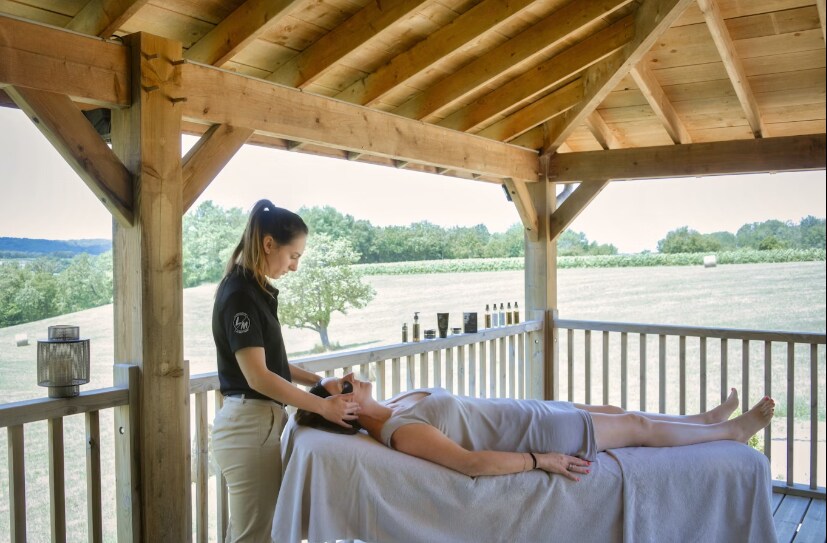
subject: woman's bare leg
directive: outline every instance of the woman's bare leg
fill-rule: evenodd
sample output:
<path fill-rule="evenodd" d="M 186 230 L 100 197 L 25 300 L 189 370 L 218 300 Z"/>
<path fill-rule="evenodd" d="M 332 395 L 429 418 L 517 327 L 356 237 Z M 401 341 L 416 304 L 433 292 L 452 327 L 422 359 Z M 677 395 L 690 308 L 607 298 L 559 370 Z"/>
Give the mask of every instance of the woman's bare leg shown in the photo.
<path fill-rule="evenodd" d="M 692 415 L 676 415 L 652 413 L 636 411 L 626 411 L 619 407 L 613 406 L 595 406 L 583 404 L 573 404 L 577 407 L 592 413 L 617 415 L 629 413 L 645 417 L 651 420 L 670 422 L 677 422 L 697 424 L 713 424 L 726 421 L 737 408 L 739 404 L 739 400 L 736 388 L 732 388 L 729 396 L 723 403 L 709 411 L 703 413 Z"/>
<path fill-rule="evenodd" d="M 733 440 L 745 442 L 753 435 L 769 424 L 774 412 L 774 400 L 765 397 L 746 413 L 734 419 L 712 424 L 702 424 L 657 420 L 635 413 L 616 414 L 592 413 L 596 445 L 598 451 L 616 448 L 636 446 L 664 447 L 686 445 L 721 440 Z"/>

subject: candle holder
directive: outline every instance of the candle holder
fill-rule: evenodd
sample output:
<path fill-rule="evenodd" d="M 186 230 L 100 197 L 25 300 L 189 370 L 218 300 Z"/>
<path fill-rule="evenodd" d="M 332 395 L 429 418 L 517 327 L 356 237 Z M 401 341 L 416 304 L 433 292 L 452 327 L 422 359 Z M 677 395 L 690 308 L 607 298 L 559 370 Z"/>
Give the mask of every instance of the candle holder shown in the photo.
<path fill-rule="evenodd" d="M 57 325 L 48 327 L 48 339 L 37 341 L 37 369 L 39 386 L 48 387 L 48 394 L 50 398 L 67 398 L 77 396 L 79 392 L 79 386 L 89 382 L 90 368 L 90 347 L 88 339 L 79 339 L 79 326 L 63 325 Z"/>

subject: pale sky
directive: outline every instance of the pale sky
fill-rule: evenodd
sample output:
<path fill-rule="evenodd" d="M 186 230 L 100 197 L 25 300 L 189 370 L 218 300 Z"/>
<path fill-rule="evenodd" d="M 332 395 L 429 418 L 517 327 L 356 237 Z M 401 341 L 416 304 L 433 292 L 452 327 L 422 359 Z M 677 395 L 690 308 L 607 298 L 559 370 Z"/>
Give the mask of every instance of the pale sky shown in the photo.
<path fill-rule="evenodd" d="M 258 198 L 269 198 L 277 205 L 295 210 L 302 206 L 328 205 L 378 226 L 404 225 L 423 220 L 444 226 L 470 226 L 482 223 L 492 232 L 503 231 L 520 219 L 512 203 L 507 202 L 502 188 L 496 184 L 452 178 L 247 145 L 236 155 L 198 200 L 210 199 L 224 207 L 240 207 L 246 211 Z M 611 183 L 570 226 L 575 230 L 584 232 L 590 241 L 615 244 L 621 252 L 655 251 L 657 242 L 670 230 L 687 225 L 703 233 L 725 230 L 734 233 L 742 224 L 770 219 L 798 221 L 807 214 L 825 218 L 825 171 L 768 175 L 734 176 Z M 0 107 L 0 237 L 21 237 L 55 239 L 111 238 L 111 215 L 21 111 Z M 196 138 L 184 137 L 184 150 L 194 144 Z"/>

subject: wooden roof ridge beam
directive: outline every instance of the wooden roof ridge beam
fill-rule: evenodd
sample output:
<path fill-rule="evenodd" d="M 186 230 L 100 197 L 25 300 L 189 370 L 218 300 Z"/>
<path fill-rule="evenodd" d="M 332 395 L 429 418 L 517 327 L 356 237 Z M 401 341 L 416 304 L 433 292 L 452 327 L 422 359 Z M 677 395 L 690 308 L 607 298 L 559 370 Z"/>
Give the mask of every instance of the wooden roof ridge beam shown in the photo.
<path fill-rule="evenodd" d="M 182 188 L 183 212 L 186 212 L 254 132 L 251 128 L 238 128 L 225 124 L 215 124 L 210 127 L 184 157 L 182 161 Z"/>
<path fill-rule="evenodd" d="M 329 98 L 201 64 L 184 63 L 181 76 L 187 101 L 182 104 L 185 120 L 225 124 L 252 129 L 263 135 L 430 166 L 442 167 L 463 172 L 476 172 L 495 179 L 509 177 L 530 182 L 539 181 L 539 163 L 536 151 L 525 149 Z M 225 96 L 243 96 L 243 101 L 228 101 Z"/>
<path fill-rule="evenodd" d="M 506 178 L 504 181 L 505 186 L 517 210 L 528 236 L 531 241 L 539 241 L 539 222 L 538 213 L 535 207 L 527 186 L 525 182 Z"/>
<path fill-rule="evenodd" d="M 217 66 L 222 66 L 246 46 L 256 39 L 268 29 L 280 21 L 297 4 L 301 4 L 304 0 L 247 0 L 190 47 L 184 54 L 187 59 L 194 61 Z"/>
<path fill-rule="evenodd" d="M 794 171 L 824 170 L 827 163 L 825 155 L 827 136 L 823 134 L 794 136 L 648 147 L 556 154 L 549 157 L 548 180 L 555 182 L 593 182 L 607 179 L 620 180 L 672 178 L 680 177 Z"/>
<path fill-rule="evenodd" d="M 550 215 L 549 222 L 549 241 L 555 241 L 571 224 L 577 217 L 609 183 L 608 179 L 588 183 L 582 183 L 572 192 L 565 197 L 557 209 Z"/>
<path fill-rule="evenodd" d="M 369 2 L 360 10 L 281 66 L 267 78 L 267 80 L 298 88 L 303 88 L 311 84 L 324 75 L 341 60 L 360 47 L 431 0 L 387 0 L 380 2 Z"/>
<path fill-rule="evenodd" d="M 534 0 L 484 0 L 475 6 L 392 59 L 374 72 L 355 82 L 335 96 L 339 99 L 362 105 L 373 105 L 392 90 L 480 36 L 495 29 L 530 6 Z"/>
<path fill-rule="evenodd" d="M 468 95 L 517 64 L 527 61 L 560 44 L 581 28 L 607 15 L 628 4 L 630 0 L 606 0 L 590 2 L 582 2 L 574 0 L 501 45 L 484 54 L 452 73 L 421 93 L 417 94 L 392 112 L 407 117 L 427 120 L 430 115 L 452 104 Z"/>
<path fill-rule="evenodd" d="M 635 34 L 633 40 L 619 52 L 588 68 L 584 75 L 586 90 L 583 102 L 565 114 L 565 121 L 556 125 L 556 133 L 549 135 L 548 147 L 544 149 L 544 153 L 553 153 L 585 120 L 628 73 L 632 66 L 639 62 L 661 36 L 694 0 L 643 0 L 635 12 Z"/>
<path fill-rule="evenodd" d="M 759 138 L 766 132 L 756 100 L 747 77 L 746 71 L 736 50 L 716 0 L 698 0 L 698 5 L 703 12 L 706 23 L 740 103 L 753 133 L 754 137 Z"/>
<path fill-rule="evenodd" d="M 72 19 L 66 26 L 66 28 L 80 33 L 109 38 L 145 5 L 149 3 L 149 0 L 90 0 Z"/>
<path fill-rule="evenodd" d="M 604 150 L 621 148 L 626 147 L 626 143 L 621 138 L 615 130 L 608 126 L 608 125 L 600 114 L 596 108 L 585 120 L 585 125 L 595 138 Z M 566 144 L 562 143 L 558 149 L 558 151 Z"/>
<path fill-rule="evenodd" d="M 468 105 L 456 111 L 438 123 L 441 126 L 461 131 L 473 131 L 508 110 L 513 110 L 516 104 L 524 103 L 540 95 L 622 47 L 632 39 L 634 31 L 633 16 L 629 15 L 563 51 Z"/>
<path fill-rule="evenodd" d="M 653 71 L 644 62 L 640 62 L 630 69 L 630 75 L 637 85 L 649 105 L 661 122 L 674 143 L 679 144 L 692 143 L 691 136 L 663 90 Z"/>
<path fill-rule="evenodd" d="M 105 142 L 70 98 L 64 95 L 21 87 L 8 87 L 6 91 L 19 107 L 33 121 L 35 125 L 118 221 L 127 226 L 133 224 L 133 184 L 132 175 Z"/>

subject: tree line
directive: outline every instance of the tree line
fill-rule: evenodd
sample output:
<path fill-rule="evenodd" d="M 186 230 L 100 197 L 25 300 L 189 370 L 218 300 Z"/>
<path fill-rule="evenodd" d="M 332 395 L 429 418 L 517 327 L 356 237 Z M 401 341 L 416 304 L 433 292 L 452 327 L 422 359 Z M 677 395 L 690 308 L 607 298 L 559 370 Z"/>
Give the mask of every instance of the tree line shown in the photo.
<path fill-rule="evenodd" d="M 798 224 L 776 220 L 771 220 L 746 224 L 739 228 L 735 234 L 726 231 L 703 234 L 686 226 L 671 231 L 657 243 L 658 252 L 667 254 L 711 252 L 746 250 L 815 249 L 825 249 L 825 219 L 807 215 Z"/>

